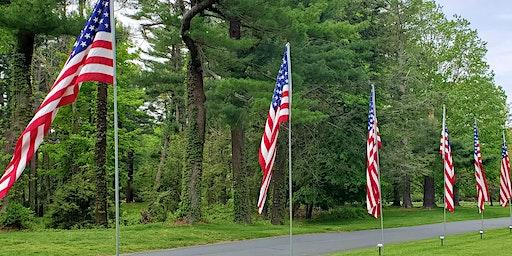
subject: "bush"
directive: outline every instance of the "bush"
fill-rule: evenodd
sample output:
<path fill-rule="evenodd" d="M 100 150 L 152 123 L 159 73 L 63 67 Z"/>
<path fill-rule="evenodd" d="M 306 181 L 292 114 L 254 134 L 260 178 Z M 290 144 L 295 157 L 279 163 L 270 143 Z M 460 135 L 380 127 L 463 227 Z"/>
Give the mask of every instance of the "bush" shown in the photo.
<path fill-rule="evenodd" d="M 63 228 L 65 229 L 91 226 L 94 222 L 95 188 L 94 183 L 91 182 L 82 175 L 78 174 L 73 176 L 72 180 L 61 187 L 55 192 L 52 203 L 49 208 L 48 216 L 50 220 L 50 226 L 54 228 Z"/>
<path fill-rule="evenodd" d="M 157 222 L 163 222 L 167 220 L 168 214 L 172 205 L 172 200 L 170 191 L 160 192 L 160 193 L 156 194 L 155 199 L 149 204 L 147 208 L 141 210 L 141 217 L 140 222 L 144 224 L 148 223 Z"/>
<path fill-rule="evenodd" d="M 362 219 L 367 217 L 368 215 L 365 209 L 361 207 L 347 206 L 344 206 L 340 207 L 334 208 L 324 212 L 320 213 L 316 220 L 325 221 L 330 221 L 354 219 Z"/>
<path fill-rule="evenodd" d="M 21 229 L 28 229 L 33 227 L 35 216 L 34 218 L 34 213 L 31 209 L 27 208 L 16 202 L 10 202 L 6 207 L 6 211 L 0 215 L 0 224 L 3 228 L 16 229 L 20 230 Z"/>

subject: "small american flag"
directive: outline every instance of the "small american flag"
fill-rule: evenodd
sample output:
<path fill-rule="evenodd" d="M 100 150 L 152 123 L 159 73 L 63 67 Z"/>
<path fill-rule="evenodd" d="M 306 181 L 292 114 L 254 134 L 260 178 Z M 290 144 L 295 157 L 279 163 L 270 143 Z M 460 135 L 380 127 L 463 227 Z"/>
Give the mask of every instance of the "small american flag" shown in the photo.
<path fill-rule="evenodd" d="M 290 54 L 288 45 L 285 49 L 277 77 L 274 91 L 263 134 L 259 151 L 259 163 L 263 173 L 263 177 L 258 200 L 258 211 L 261 215 L 266 200 L 268 188 L 272 177 L 272 169 L 276 154 L 276 147 L 280 124 L 284 122 L 288 121 L 290 112 L 290 84 L 289 79 L 291 75 L 289 71 Z"/>
<path fill-rule="evenodd" d="M 505 137 L 503 134 L 502 156 L 501 166 L 500 171 L 500 204 L 504 207 L 506 207 L 509 202 L 511 198 L 512 193 L 510 177 L 510 162 L 508 154 L 508 151 L 506 143 Z"/>
<path fill-rule="evenodd" d="M 105 83 L 113 83 L 113 58 L 112 39 L 110 13 L 110 0 L 99 0 L 94 7 L 93 11 L 75 44 L 67 61 L 48 94 L 37 110 L 33 118 L 19 137 L 16 144 L 12 159 L 8 165 L 3 175 L 0 179 L 0 199 L 4 198 L 15 182 L 20 176 L 40 145 L 43 141 L 44 136 L 48 134 L 52 123 L 60 107 L 73 103 L 77 98 L 81 84 L 88 81 L 95 81 Z"/>
<path fill-rule="evenodd" d="M 449 141 L 448 128 L 446 128 L 446 123 L 443 117 L 443 128 L 441 134 L 440 154 L 442 155 L 444 170 L 444 181 L 445 209 L 453 213 L 455 208 L 454 203 L 454 195 L 455 175 L 453 162 L 452 158 L 450 142 Z"/>
<path fill-rule="evenodd" d="M 489 201 L 488 188 L 485 172 L 482 162 L 481 152 L 480 148 L 478 130 L 477 126 L 475 121 L 474 128 L 474 160 L 475 172 L 476 184 L 478 205 L 480 213 L 484 211 L 484 203 Z"/>
<path fill-rule="evenodd" d="M 373 86 L 372 88 L 369 105 L 368 126 L 367 155 L 367 170 L 366 174 L 367 180 L 367 186 L 366 184 L 367 192 L 366 197 L 368 213 L 377 218 L 381 215 L 380 211 L 381 197 L 379 175 L 379 159 L 378 152 L 381 147 L 381 142 L 380 135 L 377 123 L 375 100 L 375 90 Z"/>

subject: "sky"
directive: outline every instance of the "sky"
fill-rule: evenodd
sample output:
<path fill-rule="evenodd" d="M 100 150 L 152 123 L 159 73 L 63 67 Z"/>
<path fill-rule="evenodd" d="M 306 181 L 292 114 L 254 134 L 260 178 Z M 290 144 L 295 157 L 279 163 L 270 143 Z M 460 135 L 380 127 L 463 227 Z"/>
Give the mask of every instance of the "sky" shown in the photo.
<path fill-rule="evenodd" d="M 512 103 L 512 0 L 436 0 L 437 3 L 443 7 L 443 12 L 450 18 L 457 14 L 470 21 L 472 28 L 477 29 L 480 38 L 487 42 L 487 46 L 488 52 L 486 58 L 491 68 L 495 73 L 495 79 L 497 84 L 503 87 L 507 95 L 507 102 Z"/>

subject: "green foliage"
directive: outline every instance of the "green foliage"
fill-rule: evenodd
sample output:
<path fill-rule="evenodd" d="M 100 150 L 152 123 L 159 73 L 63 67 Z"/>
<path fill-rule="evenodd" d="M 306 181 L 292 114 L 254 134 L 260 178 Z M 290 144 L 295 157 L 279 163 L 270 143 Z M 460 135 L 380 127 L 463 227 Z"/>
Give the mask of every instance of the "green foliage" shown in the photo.
<path fill-rule="evenodd" d="M 366 210 L 362 207 L 346 206 L 338 206 L 340 207 L 333 208 L 319 214 L 314 220 L 316 222 L 320 222 L 324 221 L 326 222 L 333 221 L 348 220 L 352 220 L 363 219 L 368 218 L 368 214 Z"/>
<path fill-rule="evenodd" d="M 49 225 L 54 228 L 62 228 L 66 229 L 73 228 L 86 227 L 91 226 L 94 222 L 94 213 L 95 191 L 94 182 L 90 179 L 81 174 L 76 174 L 70 181 L 55 191 L 53 202 L 49 208 L 48 216 L 50 220 Z"/>
<path fill-rule="evenodd" d="M 0 226 L 5 229 L 14 229 L 18 230 L 25 229 L 29 229 L 33 227 L 35 218 L 34 213 L 31 209 L 25 207 L 19 203 L 15 202 L 10 202 L 3 213 L 0 214 Z"/>

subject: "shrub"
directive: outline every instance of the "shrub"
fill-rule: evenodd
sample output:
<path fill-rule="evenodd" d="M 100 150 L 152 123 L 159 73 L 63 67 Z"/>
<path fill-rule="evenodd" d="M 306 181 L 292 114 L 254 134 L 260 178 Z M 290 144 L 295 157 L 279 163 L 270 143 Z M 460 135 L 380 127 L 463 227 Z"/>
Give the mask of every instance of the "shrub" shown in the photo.
<path fill-rule="evenodd" d="M 89 226 L 94 223 L 95 188 L 94 183 L 89 181 L 82 175 L 77 174 L 73 176 L 72 180 L 61 187 L 55 192 L 53 199 L 53 203 L 50 205 L 48 214 L 50 221 L 50 226 L 54 228 L 65 228 L 65 229 Z"/>
<path fill-rule="evenodd" d="M 347 206 L 343 206 L 341 207 L 337 207 L 321 213 L 319 215 L 315 220 L 326 221 L 332 220 L 333 221 L 337 220 L 360 219 L 366 218 L 368 215 L 365 209 L 361 207 Z"/>
<path fill-rule="evenodd" d="M 171 193 L 168 191 L 157 193 L 154 199 L 148 206 L 147 208 L 141 210 L 141 217 L 140 222 L 145 224 L 155 222 L 163 222 L 167 219 L 172 203 Z"/>
<path fill-rule="evenodd" d="M 27 208 L 16 202 L 10 202 L 6 207 L 6 211 L 0 215 L 0 224 L 2 228 L 19 229 L 17 230 L 24 229 L 28 229 L 33 227 L 35 216 L 34 218 L 34 213 L 31 209 Z"/>

